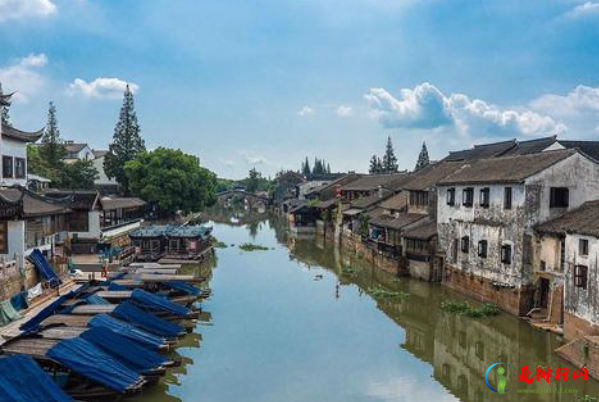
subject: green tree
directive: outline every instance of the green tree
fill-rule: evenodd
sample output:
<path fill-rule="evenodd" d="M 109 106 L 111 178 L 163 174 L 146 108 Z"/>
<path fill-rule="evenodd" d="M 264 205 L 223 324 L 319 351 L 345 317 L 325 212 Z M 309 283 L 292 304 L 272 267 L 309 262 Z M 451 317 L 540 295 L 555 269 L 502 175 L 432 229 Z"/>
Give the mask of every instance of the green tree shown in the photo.
<path fill-rule="evenodd" d="M 369 173 L 371 174 L 375 174 L 379 173 L 378 168 L 378 162 L 379 158 L 375 155 L 372 155 L 372 156 L 369 163 Z"/>
<path fill-rule="evenodd" d="M 59 171 L 55 169 L 51 169 L 48 165 L 46 160 L 41 155 L 42 146 L 40 146 L 33 144 L 27 144 L 27 169 L 29 173 L 35 174 L 46 178 L 50 180 L 54 186 L 60 183 Z"/>
<path fill-rule="evenodd" d="M 389 135 L 386 146 L 386 150 L 382 160 L 383 170 L 386 173 L 394 173 L 398 171 L 398 166 L 397 159 L 394 153 L 392 142 Z"/>
<path fill-rule="evenodd" d="M 309 162 L 308 157 L 306 157 L 305 161 L 302 165 L 301 173 L 306 177 L 309 177 L 311 174 L 311 170 Z"/>
<path fill-rule="evenodd" d="M 49 105 L 47 121 L 46 127 L 43 135 L 41 139 L 40 155 L 44 160 L 49 169 L 59 171 L 63 166 L 63 160 L 66 155 L 66 149 L 60 135 L 60 131 L 58 125 L 56 105 L 51 101 Z"/>
<path fill-rule="evenodd" d="M 105 156 L 104 168 L 106 173 L 109 178 L 114 178 L 121 185 L 123 193 L 128 196 L 131 192 L 131 187 L 128 181 L 128 176 L 125 172 L 125 167 L 126 163 L 132 161 L 145 150 L 145 144 L 140 135 L 140 127 L 135 110 L 133 94 L 128 85 L 124 94 L 123 105 L 120 112 L 119 119 L 116 125 L 113 137 L 113 141 L 109 146 L 109 153 Z"/>
<path fill-rule="evenodd" d="M 97 169 L 93 166 L 93 161 L 89 160 L 79 160 L 68 164 L 63 164 L 63 167 L 60 172 L 60 188 L 64 189 L 81 190 L 94 189 L 94 181 L 99 177 Z"/>
<path fill-rule="evenodd" d="M 186 213 L 199 211 L 215 203 L 215 192 L 217 184 L 216 174 L 201 166 L 199 158 L 185 153 L 180 150 L 169 149 L 160 147 L 153 151 L 140 153 L 134 160 L 126 162 L 124 170 L 132 193 L 157 206 L 161 216 L 169 216 L 180 210 Z"/>
<path fill-rule="evenodd" d="M 10 127 L 12 126 L 10 120 L 9 110 L 9 106 L 1 106 L 0 109 L 0 119 L 1 123 L 5 125 Z M 0 96 L 4 95 L 4 94 L 1 82 L 0 85 Z"/>
<path fill-rule="evenodd" d="M 421 169 L 429 165 L 430 163 L 427 147 L 425 142 L 423 142 L 422 149 L 421 149 L 415 169 L 416 171 Z"/>
<path fill-rule="evenodd" d="M 261 173 L 256 170 L 256 168 L 252 168 L 249 172 L 248 177 L 248 179 L 246 183 L 246 191 L 250 193 L 254 193 L 258 190 L 260 185 L 260 181 L 262 177 Z"/>

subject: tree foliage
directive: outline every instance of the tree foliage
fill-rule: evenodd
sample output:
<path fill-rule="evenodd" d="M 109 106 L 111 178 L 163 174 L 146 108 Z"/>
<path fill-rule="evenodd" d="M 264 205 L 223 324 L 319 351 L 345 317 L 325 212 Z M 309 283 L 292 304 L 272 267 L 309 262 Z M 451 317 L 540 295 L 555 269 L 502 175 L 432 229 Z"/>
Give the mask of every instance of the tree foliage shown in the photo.
<path fill-rule="evenodd" d="M 415 169 L 416 171 L 421 169 L 429 165 L 430 163 L 427 147 L 425 142 L 423 142 L 422 149 L 421 149 Z"/>
<path fill-rule="evenodd" d="M 315 156 L 313 166 L 311 168 L 310 164 L 309 159 L 307 156 L 305 160 L 302 164 L 299 173 L 309 179 L 310 177 L 315 176 L 330 174 L 331 172 L 330 164 L 325 161 L 327 160 L 316 157 Z"/>
<path fill-rule="evenodd" d="M 104 168 L 106 173 L 109 178 L 114 178 L 121 186 L 123 191 L 127 196 L 131 191 L 131 187 L 128 181 L 128 176 L 125 172 L 125 166 L 128 162 L 132 161 L 145 150 L 145 144 L 140 135 L 140 127 L 135 109 L 133 94 L 128 85 L 124 94 L 123 105 L 120 112 L 119 119 L 116 125 L 113 137 L 113 141 L 109 146 L 109 152 L 105 157 Z"/>
<path fill-rule="evenodd" d="M 370 160 L 369 169 L 369 173 L 372 174 L 378 174 L 383 173 L 383 167 L 381 159 L 377 156 L 373 155 Z"/>
<path fill-rule="evenodd" d="M 58 126 L 57 111 L 55 104 L 51 101 L 49 105 L 47 121 L 46 127 L 43 135 L 41 139 L 40 156 L 45 162 L 49 169 L 54 170 L 58 172 L 63 166 L 63 160 L 66 155 L 66 149 L 63 141 L 60 135 L 60 131 Z"/>
<path fill-rule="evenodd" d="M 60 173 L 60 188 L 64 189 L 83 190 L 94 189 L 94 181 L 99 177 L 97 169 L 93 166 L 93 161 L 89 160 L 79 160 L 68 164 L 64 163 Z"/>
<path fill-rule="evenodd" d="M 302 163 L 301 172 L 301 174 L 305 176 L 305 177 L 309 177 L 311 174 L 311 169 L 308 157 L 306 157 L 305 162 Z"/>
<path fill-rule="evenodd" d="M 12 126 L 11 124 L 9 112 L 9 107 L 11 106 L 0 106 L 0 119 L 1 123 L 5 125 L 10 127 Z M 1 82 L 0 85 L 0 96 L 4 95 L 4 94 Z"/>
<path fill-rule="evenodd" d="M 264 177 L 261 172 L 257 171 L 254 167 L 248 173 L 248 177 L 241 180 L 237 182 L 237 184 L 244 187 L 247 192 L 254 193 L 261 191 L 270 191 L 272 187 L 274 182 L 268 178 Z"/>
<path fill-rule="evenodd" d="M 133 160 L 126 163 L 124 169 L 132 193 L 157 206 L 161 215 L 166 216 L 173 214 L 180 210 L 186 213 L 198 211 L 214 203 L 217 183 L 216 175 L 207 169 L 201 166 L 199 158 L 185 153 L 180 150 L 168 149 L 162 147 L 150 152 L 142 152 Z"/>
<path fill-rule="evenodd" d="M 386 150 L 382 160 L 383 169 L 385 173 L 394 173 L 398 171 L 398 163 L 397 159 L 395 155 L 393 145 L 389 135 L 386 146 Z"/>

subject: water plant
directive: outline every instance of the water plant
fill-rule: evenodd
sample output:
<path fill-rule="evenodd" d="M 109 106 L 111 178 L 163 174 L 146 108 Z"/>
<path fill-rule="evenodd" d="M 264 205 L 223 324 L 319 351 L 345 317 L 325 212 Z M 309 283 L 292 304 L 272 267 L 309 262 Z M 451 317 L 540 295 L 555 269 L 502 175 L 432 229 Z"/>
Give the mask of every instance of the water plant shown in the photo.
<path fill-rule="evenodd" d="M 589 395 L 584 395 L 586 396 L 580 397 L 577 400 L 577 402 L 599 402 L 599 400 L 597 397 Z"/>
<path fill-rule="evenodd" d="M 449 300 L 441 303 L 441 310 L 447 312 L 460 315 L 463 315 L 474 318 L 480 318 L 498 315 L 502 311 L 495 305 L 490 303 L 486 303 L 479 307 L 474 307 L 467 302 L 461 302 Z"/>
<path fill-rule="evenodd" d="M 213 247 L 221 249 L 227 248 L 228 247 L 227 244 L 221 241 L 217 240 L 216 239 L 213 243 Z"/>
<path fill-rule="evenodd" d="M 238 246 L 243 251 L 248 251 L 246 252 L 253 251 L 265 251 L 269 250 L 269 248 L 261 245 L 249 243 L 244 243 Z"/>
<path fill-rule="evenodd" d="M 341 271 L 343 275 L 353 275 L 355 272 L 356 271 L 352 268 L 348 266 L 344 266 Z"/>

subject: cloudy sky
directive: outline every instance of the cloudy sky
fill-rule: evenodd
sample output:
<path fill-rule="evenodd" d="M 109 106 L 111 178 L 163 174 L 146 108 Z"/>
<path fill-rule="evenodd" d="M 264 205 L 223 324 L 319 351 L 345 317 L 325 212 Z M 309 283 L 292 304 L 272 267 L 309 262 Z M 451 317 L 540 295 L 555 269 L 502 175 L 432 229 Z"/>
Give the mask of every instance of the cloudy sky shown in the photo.
<path fill-rule="evenodd" d="M 382 153 L 387 135 L 393 137 L 401 168 L 412 168 L 423 140 L 427 142 L 432 158 L 442 158 L 448 150 L 463 148 L 478 142 L 516 138 L 532 138 L 556 134 L 566 138 L 599 139 L 599 1 L 566 0 L 90 0 L 0 0 L 0 79 L 6 90 L 17 91 L 11 113 L 14 123 L 23 129 L 37 129 L 45 124 L 46 104 L 52 99 L 57 105 L 63 138 L 89 142 L 94 148 L 105 148 L 112 135 L 126 82 L 134 89 L 143 136 L 150 147 L 165 145 L 199 155 L 203 164 L 225 177 L 241 178 L 252 165 L 270 175 L 283 168 L 298 168 L 305 155 L 325 157 L 334 170 L 366 170 L 372 153 Z"/>

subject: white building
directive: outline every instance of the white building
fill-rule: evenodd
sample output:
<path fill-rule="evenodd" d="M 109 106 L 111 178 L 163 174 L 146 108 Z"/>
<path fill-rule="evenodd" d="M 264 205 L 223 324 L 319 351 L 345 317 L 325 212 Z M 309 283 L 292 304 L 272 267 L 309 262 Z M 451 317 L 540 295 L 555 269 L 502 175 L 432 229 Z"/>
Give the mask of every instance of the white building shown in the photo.
<path fill-rule="evenodd" d="M 509 312 L 520 315 L 526 314 L 532 306 L 533 227 L 577 207 L 599 195 L 599 165 L 592 159 L 575 149 L 547 151 L 534 154 L 476 160 L 466 164 L 459 170 L 438 183 L 438 228 L 440 249 L 444 251 L 446 259 L 444 281 L 448 286 L 482 300 L 495 303 Z"/>

